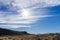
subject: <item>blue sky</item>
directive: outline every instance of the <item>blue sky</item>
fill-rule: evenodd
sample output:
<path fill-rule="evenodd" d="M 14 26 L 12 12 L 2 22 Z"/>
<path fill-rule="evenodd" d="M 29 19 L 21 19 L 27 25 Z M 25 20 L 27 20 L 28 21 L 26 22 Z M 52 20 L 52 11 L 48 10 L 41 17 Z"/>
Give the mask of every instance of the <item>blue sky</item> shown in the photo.
<path fill-rule="evenodd" d="M 22 31 L 26 31 L 30 33 L 36 33 L 34 34 L 39 33 L 37 34 L 42 33 L 59 33 L 60 31 L 59 32 L 60 28 L 60 1 L 58 0 L 54 1 L 56 0 L 45 0 L 47 1 L 41 0 L 36 1 L 38 0 L 24 0 L 26 1 L 22 0 L 3 0 L 1 1 L 0 2 L 0 28 L 4 28 L 13 30 Z M 53 2 L 54 2 L 54 3 L 53 4 Z"/>

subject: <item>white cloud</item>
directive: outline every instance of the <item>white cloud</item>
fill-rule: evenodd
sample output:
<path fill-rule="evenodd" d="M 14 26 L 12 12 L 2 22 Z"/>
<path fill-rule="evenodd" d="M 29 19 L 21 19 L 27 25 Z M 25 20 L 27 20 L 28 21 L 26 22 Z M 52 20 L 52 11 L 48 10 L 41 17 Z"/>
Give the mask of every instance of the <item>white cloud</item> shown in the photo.
<path fill-rule="evenodd" d="M 12 4 L 15 6 L 19 6 L 21 8 L 25 8 L 33 6 L 34 8 L 35 4 L 37 8 L 37 6 L 41 7 L 45 7 L 58 5 L 60 4 L 60 1 L 58 0 L 13 0 L 16 1 Z"/>
<path fill-rule="evenodd" d="M 3 25 L 0 25 L 0 28 L 1 26 L 4 27 L 5 26 L 5 28 L 31 27 L 31 25 L 30 24 L 36 23 L 36 21 L 37 21 L 43 18 L 45 18 L 45 17 L 52 17 L 53 15 L 49 15 L 46 13 L 44 12 L 44 9 L 38 11 L 36 11 L 34 9 L 38 8 L 38 7 L 47 7 L 47 6 L 51 6 L 51 5 L 53 6 L 53 5 L 56 5 L 56 2 L 57 4 L 60 4 L 58 1 L 50 0 L 50 1 L 49 0 L 38 0 L 38 1 L 37 0 L 14 0 L 16 2 L 12 3 L 13 4 L 13 7 L 18 7 L 19 8 L 19 10 L 14 10 L 17 11 L 17 14 L 16 15 L 9 15 L 7 16 L 7 14 L 6 13 L 9 13 L 9 12 L 5 12 L 3 11 L 3 12 L 0 12 L 0 23 L 2 23 Z M 5 0 L 6 1 L 6 4 L 10 3 L 11 1 Z M 14 14 L 14 12 L 11 12 L 12 14 Z M 5 3 L 4 1 L 2 1 L 3 3 Z M 12 11 L 13 9 L 10 8 Z M 6 14 L 6 16 L 3 15 Z M 55 2 L 53 3 L 53 1 Z M 37 6 L 36 4 L 38 4 Z M 34 6 L 35 4 L 36 6 Z M 5 22 L 5 25 L 4 25 Z M 45 3 L 47 3 L 45 4 Z M 30 7 L 32 7 L 30 8 Z M 1 1 L 0 1 L 1 2 Z M 40 5 L 41 4 L 41 5 Z M 18 25 L 19 24 L 19 25 Z"/>
<path fill-rule="evenodd" d="M 25 17 L 19 16 L 20 14 L 17 15 L 12 15 L 7 17 L 2 17 L 2 18 L 0 18 L 0 23 L 2 23 L 3 25 L 2 26 L 8 26 L 9 28 L 18 28 L 18 27 L 32 27 L 29 24 L 33 24 L 33 23 L 36 23 L 37 20 L 41 19 L 46 17 L 51 17 L 52 15 L 40 15 L 38 16 L 38 15 L 28 16 L 26 19 Z M 4 25 L 3 23 L 6 23 L 6 25 Z M 28 26 L 26 26 L 27 24 Z M 32 14 L 31 14 L 32 15 Z M 18 25 L 19 24 L 19 25 Z M 1 25 L 0 25 L 1 26 Z"/>
<path fill-rule="evenodd" d="M 10 2 L 14 0 L 0 0 L 0 5 L 4 4 L 3 5 L 9 4 L 12 3 Z"/>
<path fill-rule="evenodd" d="M 25 27 L 30 27 L 32 26 L 24 25 L 0 25 L 1 28 L 14 28 Z"/>

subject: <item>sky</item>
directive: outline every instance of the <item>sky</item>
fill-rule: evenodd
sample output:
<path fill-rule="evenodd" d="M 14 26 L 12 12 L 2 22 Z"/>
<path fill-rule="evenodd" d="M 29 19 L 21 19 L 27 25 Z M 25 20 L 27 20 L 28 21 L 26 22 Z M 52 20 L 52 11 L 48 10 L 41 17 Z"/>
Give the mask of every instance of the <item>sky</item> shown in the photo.
<path fill-rule="evenodd" d="M 21 31 L 28 31 L 26 32 L 36 34 L 43 33 L 60 33 L 59 29 L 60 31 L 60 0 L 0 0 L 0 28 L 4 28 L 12 30 Z"/>

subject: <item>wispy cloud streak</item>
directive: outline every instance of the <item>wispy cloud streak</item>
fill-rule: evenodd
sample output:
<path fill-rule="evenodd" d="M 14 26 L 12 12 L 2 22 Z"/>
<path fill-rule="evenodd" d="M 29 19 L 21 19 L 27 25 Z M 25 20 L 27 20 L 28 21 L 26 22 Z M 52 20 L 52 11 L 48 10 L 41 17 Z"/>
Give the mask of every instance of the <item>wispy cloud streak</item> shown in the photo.
<path fill-rule="evenodd" d="M 5 3 L 4 1 L 0 1 L 0 4 L 1 2 L 4 4 L 4 7 L 3 7 L 4 9 L 2 9 L 2 5 L 0 5 L 1 8 L 0 8 L 0 27 L 4 27 L 5 28 L 31 27 L 31 25 L 30 24 L 33 24 L 36 23 L 36 21 L 40 20 L 40 19 L 46 18 L 46 17 L 52 17 L 53 15 L 48 15 L 48 13 L 43 12 L 46 11 L 46 9 L 42 9 L 43 7 L 53 6 L 53 5 L 56 5 L 56 2 L 57 4 L 60 4 L 58 1 L 51 0 L 50 2 L 48 0 L 45 1 L 44 0 L 42 1 L 42 0 L 38 0 L 38 1 L 37 0 L 26 0 L 24 1 L 24 0 L 14 0 L 14 2 L 12 1 L 5 0 L 6 1 L 6 4 L 4 4 Z M 33 5 L 35 5 L 34 7 Z M 39 10 L 38 8 L 40 8 Z M 54 1 L 54 4 L 53 1 Z M 9 6 L 6 6 L 9 5 Z M 13 2 L 11 3 L 11 2 Z M 49 3 L 48 3 L 49 2 Z M 41 7 L 42 7 L 42 8 Z M 6 10 L 6 11 L 5 10 Z M 4 27 L 5 26 L 5 27 Z"/>

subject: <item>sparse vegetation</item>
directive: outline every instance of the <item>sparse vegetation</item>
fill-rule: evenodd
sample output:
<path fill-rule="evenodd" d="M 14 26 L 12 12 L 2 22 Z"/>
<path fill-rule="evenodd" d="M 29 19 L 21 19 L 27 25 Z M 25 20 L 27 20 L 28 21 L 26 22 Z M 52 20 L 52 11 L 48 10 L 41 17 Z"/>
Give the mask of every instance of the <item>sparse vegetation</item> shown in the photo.
<path fill-rule="evenodd" d="M 38 35 L 35 35 L 35 34 L 29 34 L 27 32 L 17 32 L 17 31 L 7 30 L 7 29 L 0 29 L 0 40 L 60 40 L 60 33 L 38 34 Z M 11 33 L 11 34 L 7 34 L 8 32 L 9 31 L 9 33 Z M 11 34 L 12 34 L 12 35 Z"/>

